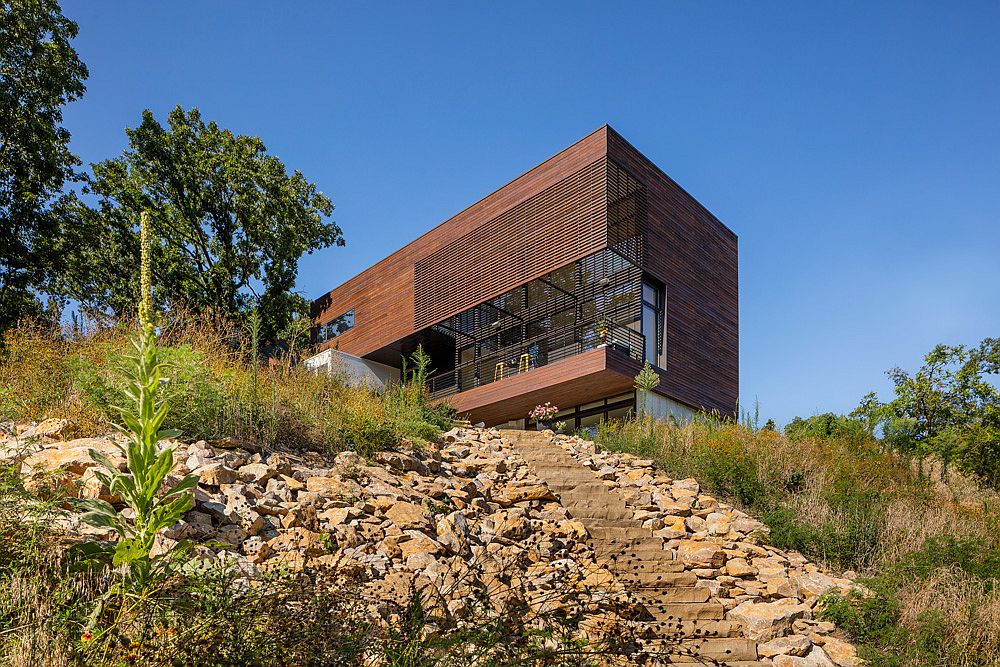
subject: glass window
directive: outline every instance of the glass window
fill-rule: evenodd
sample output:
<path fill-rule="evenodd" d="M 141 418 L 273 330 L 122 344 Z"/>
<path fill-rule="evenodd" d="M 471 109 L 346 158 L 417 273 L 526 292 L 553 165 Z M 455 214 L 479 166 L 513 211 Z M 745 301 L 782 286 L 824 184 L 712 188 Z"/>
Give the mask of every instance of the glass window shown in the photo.
<path fill-rule="evenodd" d="M 609 410 L 607 417 L 608 420 L 618 419 L 619 420 L 623 420 L 627 418 L 632 411 L 632 407 L 624 407 L 612 410 Z"/>
<path fill-rule="evenodd" d="M 354 310 L 352 309 L 343 314 L 330 320 L 319 326 L 317 337 L 320 343 L 333 339 L 354 327 Z"/>
<path fill-rule="evenodd" d="M 665 301 L 664 288 L 657 284 L 644 280 L 642 287 L 642 333 L 645 338 L 645 350 L 644 359 L 650 363 L 661 368 L 665 368 L 666 358 L 664 344 L 665 312 L 664 305 Z"/>

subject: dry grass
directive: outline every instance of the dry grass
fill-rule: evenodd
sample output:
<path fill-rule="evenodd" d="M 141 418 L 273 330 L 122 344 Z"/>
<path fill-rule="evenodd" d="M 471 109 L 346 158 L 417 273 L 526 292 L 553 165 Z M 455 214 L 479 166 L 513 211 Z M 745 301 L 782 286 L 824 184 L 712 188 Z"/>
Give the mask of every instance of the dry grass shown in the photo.
<path fill-rule="evenodd" d="M 916 581 L 905 587 L 898 594 L 901 605 L 901 623 L 906 627 L 930 626 L 940 629 L 939 636 L 946 639 L 950 665 L 1000 665 L 1000 587 L 987 582 L 971 579 L 960 569 L 951 567 L 938 569 L 928 580 Z"/>
<path fill-rule="evenodd" d="M 693 477 L 714 492 L 763 520 L 771 530 L 771 542 L 782 548 L 796 549 L 835 570 L 855 569 L 880 593 L 875 599 L 856 598 L 830 607 L 838 622 L 854 633 L 864 655 L 875 665 L 1000 665 L 1000 532 L 997 494 L 953 472 L 945 479 L 925 461 L 923 467 L 883 451 L 875 440 L 855 436 L 793 441 L 778 433 L 702 419 L 682 426 L 663 422 L 621 423 L 604 426 L 597 437 L 605 446 L 656 459 L 663 470 L 675 477 Z"/>
<path fill-rule="evenodd" d="M 172 368 L 166 395 L 171 404 L 171 427 L 180 429 L 188 439 L 232 438 L 264 447 L 326 451 L 346 449 L 368 450 L 390 448 L 403 437 L 416 441 L 430 439 L 448 423 L 448 412 L 431 410 L 422 399 L 422 392 L 402 383 L 385 392 L 349 386 L 340 374 L 314 374 L 291 362 L 295 352 L 275 365 L 259 365 L 238 332 L 199 321 L 171 321 L 162 325 L 161 356 Z M 0 351 L 0 420 L 33 421 L 55 417 L 71 420 L 66 435 L 75 438 L 109 432 L 116 414 L 112 406 L 124 402 L 117 370 L 129 350 L 129 326 L 95 328 L 83 334 L 64 331 L 61 335 L 35 328 L 21 328 L 7 333 L 4 350 Z"/>

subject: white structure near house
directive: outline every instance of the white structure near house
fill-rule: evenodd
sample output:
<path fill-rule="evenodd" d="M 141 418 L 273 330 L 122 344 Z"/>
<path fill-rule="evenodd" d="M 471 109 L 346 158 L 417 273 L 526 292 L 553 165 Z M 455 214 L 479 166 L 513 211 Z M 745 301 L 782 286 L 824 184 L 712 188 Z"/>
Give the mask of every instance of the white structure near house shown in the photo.
<path fill-rule="evenodd" d="M 381 389 L 389 384 L 400 380 L 400 370 L 392 367 L 345 353 L 335 349 L 329 348 L 305 360 L 304 365 L 312 371 L 343 374 L 347 383 L 353 386 L 367 386 L 376 390 Z"/>

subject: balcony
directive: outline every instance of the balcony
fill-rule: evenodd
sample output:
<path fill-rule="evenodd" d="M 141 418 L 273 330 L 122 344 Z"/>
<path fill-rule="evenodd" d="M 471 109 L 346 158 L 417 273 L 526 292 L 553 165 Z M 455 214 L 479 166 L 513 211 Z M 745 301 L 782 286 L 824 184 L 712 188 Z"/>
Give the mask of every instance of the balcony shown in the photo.
<path fill-rule="evenodd" d="M 515 347 L 507 347 L 498 354 L 481 357 L 457 365 L 455 369 L 438 374 L 428 379 L 428 388 L 432 399 L 441 399 L 449 396 L 513 378 L 530 374 L 550 365 L 594 350 L 605 349 L 641 364 L 646 341 L 642 334 L 628 327 L 591 321 L 523 340 Z"/>

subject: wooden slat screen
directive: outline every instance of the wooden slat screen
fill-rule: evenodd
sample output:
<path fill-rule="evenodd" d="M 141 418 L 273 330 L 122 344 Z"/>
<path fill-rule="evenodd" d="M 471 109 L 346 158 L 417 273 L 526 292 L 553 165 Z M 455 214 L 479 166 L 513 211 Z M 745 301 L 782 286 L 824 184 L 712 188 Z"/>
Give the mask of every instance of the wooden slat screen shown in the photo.
<path fill-rule="evenodd" d="M 435 324 L 475 304 L 483 302 L 549 271 L 598 250 L 607 244 L 607 160 L 603 158 L 572 174 L 415 263 L 414 268 L 414 325 L 417 329 Z"/>

